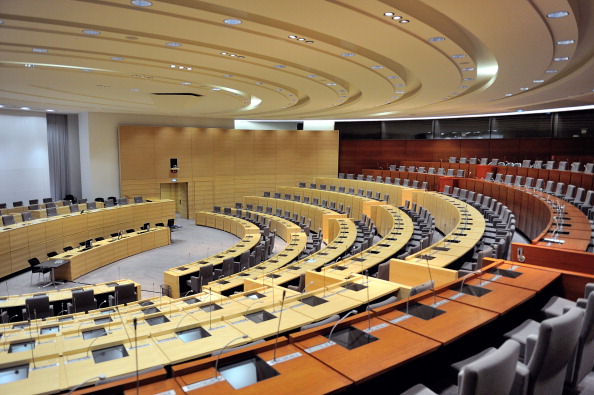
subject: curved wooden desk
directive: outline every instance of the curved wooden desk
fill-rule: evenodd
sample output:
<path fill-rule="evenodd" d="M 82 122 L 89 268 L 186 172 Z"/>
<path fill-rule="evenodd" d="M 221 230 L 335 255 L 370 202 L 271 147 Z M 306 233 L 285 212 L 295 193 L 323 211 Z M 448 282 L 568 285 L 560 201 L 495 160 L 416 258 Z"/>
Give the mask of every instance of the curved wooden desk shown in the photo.
<path fill-rule="evenodd" d="M 36 257 L 41 261 L 46 260 L 46 253 L 50 251 L 61 251 L 66 246 L 78 246 L 81 241 L 103 237 L 107 237 L 113 233 L 131 228 L 138 229 L 145 223 L 166 223 L 168 219 L 175 217 L 175 203 L 170 200 L 155 201 L 87 211 L 83 214 L 77 213 L 26 222 L 0 228 L 0 277 L 29 268 L 28 259 Z"/>
<path fill-rule="evenodd" d="M 354 188 L 355 191 L 362 189 L 366 191 L 371 190 L 374 195 L 379 192 L 382 198 L 383 199 L 386 194 L 390 196 L 387 203 L 397 207 L 402 205 L 403 201 L 410 198 L 410 192 L 412 188 L 389 184 L 380 183 L 368 181 L 345 179 L 326 177 L 316 177 L 315 182 L 318 188 L 322 185 L 326 185 L 327 190 L 331 186 L 335 186 L 338 192 L 339 187 L 344 187 L 348 193 L 349 188 Z"/>

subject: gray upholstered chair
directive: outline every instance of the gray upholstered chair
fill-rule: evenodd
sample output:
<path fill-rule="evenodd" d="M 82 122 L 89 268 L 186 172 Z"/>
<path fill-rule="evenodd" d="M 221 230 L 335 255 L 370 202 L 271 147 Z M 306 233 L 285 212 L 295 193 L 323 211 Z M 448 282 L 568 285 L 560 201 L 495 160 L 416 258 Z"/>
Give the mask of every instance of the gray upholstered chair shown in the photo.
<path fill-rule="evenodd" d="M 25 299 L 25 308 L 22 309 L 22 314 L 23 320 L 36 319 L 41 319 L 54 316 L 54 310 L 52 305 L 50 305 L 48 296 L 43 295 Z"/>
<path fill-rule="evenodd" d="M 121 284 L 115 286 L 114 295 L 109 295 L 108 300 L 109 306 L 113 306 L 117 305 L 130 303 L 138 300 L 135 286 L 132 282 L 127 284 Z"/>
<path fill-rule="evenodd" d="M 563 314 L 568 309 L 576 306 L 576 302 L 563 298 L 556 296 L 552 296 L 548 302 L 541 310 L 546 318 L 550 318 L 559 316 Z M 578 299 L 578 302 L 582 300 L 584 305 L 590 294 L 594 289 L 594 283 L 587 283 L 585 287 L 584 298 L 582 299 Z"/>
<path fill-rule="evenodd" d="M 94 297 L 94 292 L 91 288 L 91 290 L 85 290 L 72 293 L 72 303 L 68 302 L 67 307 L 68 314 L 70 314 L 84 311 L 86 313 L 90 310 L 97 309 L 97 301 Z"/>
<path fill-rule="evenodd" d="M 340 316 L 337 314 L 335 314 L 323 320 L 312 323 L 301 327 L 299 331 L 303 331 L 314 328 L 334 322 L 339 320 Z"/>
<path fill-rule="evenodd" d="M 562 394 L 568 365 L 573 356 L 577 343 L 584 312 L 583 308 L 575 307 L 561 316 L 544 320 L 538 327 L 538 335 L 531 334 L 527 336 L 525 350 L 524 363 L 518 362 L 516 369 L 516 378 L 512 389 L 513 393 L 538 394 Z"/>
<path fill-rule="evenodd" d="M 514 381 L 517 360 L 520 347 L 518 343 L 512 340 L 508 340 L 501 345 L 498 349 L 486 354 L 463 367 L 458 374 L 458 379 L 457 394 L 470 395 L 508 395 L 513 385 Z M 421 384 L 419 384 L 404 392 L 403 395 L 436 394 Z"/>

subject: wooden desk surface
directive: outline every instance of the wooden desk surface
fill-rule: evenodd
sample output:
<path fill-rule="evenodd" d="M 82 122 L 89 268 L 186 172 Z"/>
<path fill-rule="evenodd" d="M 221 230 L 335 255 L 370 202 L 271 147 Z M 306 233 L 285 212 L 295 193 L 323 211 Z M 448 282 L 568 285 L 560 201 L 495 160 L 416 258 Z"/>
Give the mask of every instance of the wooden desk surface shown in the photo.
<path fill-rule="evenodd" d="M 439 292 L 438 296 L 448 299 L 454 299 L 458 302 L 470 305 L 478 308 L 495 312 L 499 314 L 504 314 L 534 296 L 536 292 L 531 290 L 521 289 L 500 283 L 486 281 L 479 278 L 473 278 L 466 281 L 464 284 L 479 287 L 486 290 L 492 291 L 481 296 L 475 296 L 460 292 L 462 284 L 457 285 L 441 292 Z"/>
<path fill-rule="evenodd" d="M 493 312 L 477 308 L 455 301 L 451 301 L 438 296 L 434 300 L 434 295 L 430 294 L 421 298 L 412 298 L 409 302 L 409 309 L 414 306 L 416 302 L 423 305 L 430 306 L 435 304 L 438 309 L 446 312 L 429 320 L 424 320 L 411 315 L 406 314 L 406 300 L 397 304 L 377 309 L 380 318 L 401 327 L 438 341 L 445 344 L 449 343 L 459 338 L 481 326 L 495 319 L 499 315 Z"/>
<path fill-rule="evenodd" d="M 294 345 L 288 344 L 285 337 L 281 337 L 276 351 L 276 361 L 274 361 L 274 341 L 251 347 L 246 351 L 225 353 L 220 360 L 220 367 L 252 357 L 257 356 L 271 365 L 280 374 L 238 390 L 234 389 L 228 381 L 221 380 L 213 384 L 192 390 L 193 384 L 213 378 L 215 374 L 214 365 L 217 358 L 212 358 L 201 361 L 188 363 L 174 369 L 173 374 L 186 393 L 207 394 L 234 393 L 238 392 L 248 394 L 326 394 L 342 390 L 351 385 L 352 381 L 343 376 L 331 368 L 304 352 Z"/>
<path fill-rule="evenodd" d="M 361 330 L 365 330 L 378 340 L 348 351 L 337 343 L 324 348 L 318 349 L 315 348 L 328 342 L 326 336 L 334 323 L 328 325 L 303 332 L 298 332 L 290 335 L 291 341 L 298 347 L 355 382 L 362 382 L 435 350 L 440 346 L 439 342 L 433 340 L 374 317 L 368 322 L 366 312 L 344 321 L 337 327 L 333 335 L 343 328 L 352 326 Z"/>
<path fill-rule="evenodd" d="M 532 290 L 538 292 L 545 287 L 561 276 L 561 274 L 557 272 L 536 269 L 514 264 L 503 263 L 495 268 L 489 269 L 483 276 L 483 280 L 492 281 L 521 288 Z M 514 271 L 521 274 L 515 278 L 506 277 L 496 270 L 499 269 L 497 268 Z"/>

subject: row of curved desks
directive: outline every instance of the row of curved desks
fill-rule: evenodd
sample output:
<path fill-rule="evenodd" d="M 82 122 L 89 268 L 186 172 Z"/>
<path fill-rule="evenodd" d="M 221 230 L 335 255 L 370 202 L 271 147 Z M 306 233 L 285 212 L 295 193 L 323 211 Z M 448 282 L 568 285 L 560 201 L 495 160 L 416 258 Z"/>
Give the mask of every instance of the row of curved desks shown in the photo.
<path fill-rule="evenodd" d="M 445 267 L 462 257 L 476 245 L 483 235 L 485 230 L 485 221 L 483 215 L 471 205 L 454 198 L 433 192 L 420 192 L 413 192 L 413 200 L 434 215 L 436 225 L 445 235 L 442 240 L 413 255 L 406 257 L 406 261 L 419 262 L 427 262 L 433 266 Z"/>
<path fill-rule="evenodd" d="M 147 222 L 153 224 L 160 222 L 166 223 L 168 219 L 175 217 L 175 202 L 170 200 L 155 201 L 86 211 L 82 214 L 78 213 L 67 214 L 54 217 L 24 222 L 0 228 L 0 277 L 8 275 L 29 267 L 28 259 L 35 257 L 42 261 L 46 259 L 47 251 L 60 251 L 67 246 L 78 246 L 81 241 L 107 236 L 118 231 L 132 228 L 137 229 Z"/>
<path fill-rule="evenodd" d="M 360 188 L 366 191 L 370 190 L 375 194 L 379 192 L 383 200 L 386 193 L 389 197 L 387 203 L 397 207 L 402 205 L 405 200 L 410 200 L 412 188 L 409 188 L 397 185 L 380 183 L 369 181 L 345 179 L 329 177 L 316 177 L 314 180 L 317 186 L 326 185 L 327 190 L 330 186 L 334 186 L 337 191 L 341 186 L 348 192 L 350 188 L 353 188 L 357 193 Z"/>
<path fill-rule="evenodd" d="M 505 184 L 473 179 L 462 179 L 458 181 L 460 187 L 496 199 L 509 208 L 515 215 L 517 228 L 529 238 L 534 245 L 549 246 L 559 249 L 586 251 L 590 240 L 591 228 L 587 217 L 578 208 L 563 200 L 545 193 Z M 563 226 L 557 226 L 561 220 L 552 205 L 558 206 L 565 205 L 562 218 Z M 563 242 L 551 242 L 550 239 L 562 240 Z"/>
<path fill-rule="evenodd" d="M 244 251 L 249 251 L 257 245 L 261 240 L 260 229 L 255 225 L 248 221 L 242 219 L 219 213 L 200 211 L 196 213 L 196 225 L 201 226 L 205 226 L 231 233 L 241 239 L 233 246 L 212 256 L 169 269 L 164 272 L 164 283 L 170 287 L 172 297 L 178 298 L 190 290 L 186 283 L 192 275 L 198 275 L 201 266 L 208 264 L 217 265 L 221 265 L 224 260 L 228 258 L 235 258 L 241 255 Z"/>
<path fill-rule="evenodd" d="M 275 348 L 274 340 L 222 355 L 218 366 L 220 371 L 232 364 L 241 364 L 254 358 L 263 360 L 277 372 L 274 376 L 245 387 L 243 391 L 256 392 L 292 393 L 306 390 L 310 393 L 324 393 L 347 389 L 385 373 L 406 365 L 453 342 L 494 321 L 510 310 L 526 302 L 551 284 L 559 277 L 558 273 L 524 267 L 498 260 L 491 272 L 466 278 L 466 283 L 488 292 L 479 297 L 461 291 L 461 279 L 438 288 L 434 294 L 429 291 L 396 303 L 373 310 L 370 315 L 362 313 L 348 317 L 337 326 L 330 342 L 327 337 L 334 323 L 305 331 L 290 333 L 287 339 L 281 336 Z M 216 373 L 214 369 L 217 357 L 173 365 L 171 381 L 155 387 L 163 391 L 174 388 L 203 393 L 230 393 L 235 391 L 233 378 Z M 355 333 L 366 333 L 365 340 L 357 345 L 351 344 L 347 349 L 342 340 L 348 332 L 359 338 Z M 424 319 L 417 316 L 423 308 L 438 308 L 442 312 L 429 319 Z M 515 273 L 513 278 L 502 275 L 503 271 Z"/>

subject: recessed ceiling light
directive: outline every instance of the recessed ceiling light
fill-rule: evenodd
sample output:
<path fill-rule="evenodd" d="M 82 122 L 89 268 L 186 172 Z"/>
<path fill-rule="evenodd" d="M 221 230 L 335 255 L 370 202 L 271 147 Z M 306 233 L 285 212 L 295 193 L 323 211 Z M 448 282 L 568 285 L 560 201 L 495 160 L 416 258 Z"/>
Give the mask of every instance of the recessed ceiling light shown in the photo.
<path fill-rule="evenodd" d="M 318 76 L 314 74 L 310 74 L 312 75 L 307 75 L 308 78 L 315 78 Z"/>
<path fill-rule="evenodd" d="M 131 3 L 132 4 L 136 6 L 143 7 L 148 7 L 152 6 L 152 2 L 147 0 L 132 0 Z"/>
<path fill-rule="evenodd" d="M 467 77 L 462 80 L 466 81 L 470 81 L 475 79 L 471 77 Z"/>
<path fill-rule="evenodd" d="M 82 32 L 87 35 L 100 35 L 101 33 L 99 31 L 95 30 L 83 30 Z"/>
<path fill-rule="evenodd" d="M 370 67 L 372 68 L 370 69 L 381 69 L 384 67 L 380 65 L 375 65 Z"/>
<path fill-rule="evenodd" d="M 546 73 L 549 74 L 553 74 L 558 72 L 558 70 L 552 69 L 548 70 L 546 70 Z"/>
<path fill-rule="evenodd" d="M 399 96 L 392 96 L 392 99 L 399 99 Z"/>
<path fill-rule="evenodd" d="M 534 80 L 533 83 L 542 83 L 545 81 L 541 79 L 539 80 Z"/>
<path fill-rule="evenodd" d="M 288 37 L 291 39 L 295 39 L 298 37 L 295 35 L 289 35 Z"/>
<path fill-rule="evenodd" d="M 81 71 L 86 72 L 91 72 L 94 70 L 86 68 L 85 69 L 81 69 Z"/>
<path fill-rule="evenodd" d="M 509 97 L 513 95 L 512 93 L 507 93 L 503 96 L 508 97 Z"/>
<path fill-rule="evenodd" d="M 433 42 L 445 41 L 445 37 L 432 37 L 428 39 L 428 41 Z"/>
<path fill-rule="evenodd" d="M 556 57 L 555 56 L 554 61 L 566 61 L 570 58 L 566 57 Z"/>
<path fill-rule="evenodd" d="M 396 76 L 389 76 L 386 78 L 391 79 L 397 79 L 400 77 Z"/>
<path fill-rule="evenodd" d="M 30 110 L 30 108 L 28 107 L 20 107 L 21 110 Z"/>
<path fill-rule="evenodd" d="M 37 66 L 33 64 L 32 64 L 24 64 L 24 67 L 29 68 L 33 68 Z"/>
<path fill-rule="evenodd" d="M 281 88 L 278 88 L 275 90 L 280 92 L 284 90 Z"/>
<path fill-rule="evenodd" d="M 218 88 L 213 88 L 210 90 L 215 91 L 219 91 L 222 89 Z"/>
<path fill-rule="evenodd" d="M 117 61 L 121 61 L 125 59 L 122 57 L 111 57 L 112 60 Z"/>
<path fill-rule="evenodd" d="M 312 44 L 315 42 L 311 40 L 306 40 L 305 43 L 308 44 Z"/>
<path fill-rule="evenodd" d="M 0 108 L 4 108 L 4 105 L 0 105 Z"/>
<path fill-rule="evenodd" d="M 465 58 L 467 56 L 464 54 L 454 54 L 456 55 L 452 55 L 451 57 L 457 59 L 461 58 Z"/>
<path fill-rule="evenodd" d="M 305 38 L 299 37 L 301 38 L 296 39 L 299 41 L 305 41 Z"/>
<path fill-rule="evenodd" d="M 395 84 L 397 85 L 393 85 L 396 87 L 405 87 L 405 84 Z"/>
<path fill-rule="evenodd" d="M 262 85 L 265 83 L 261 82 L 256 82 L 256 85 Z"/>
<path fill-rule="evenodd" d="M 519 89 L 522 91 L 526 91 L 530 89 L 527 87 L 523 87 Z"/>
<path fill-rule="evenodd" d="M 472 67 L 467 67 L 469 68 L 464 68 L 461 70 L 466 71 L 474 71 L 474 68 Z"/>
<path fill-rule="evenodd" d="M 335 86 L 338 84 L 331 82 L 330 82 L 325 85 L 329 86 Z"/>
<path fill-rule="evenodd" d="M 400 20 L 403 18 L 400 16 L 393 16 L 392 19 L 395 20 Z"/>
<path fill-rule="evenodd" d="M 186 70 L 191 71 L 192 69 L 192 67 L 186 67 Z"/>
<path fill-rule="evenodd" d="M 552 18 L 560 18 L 565 17 L 569 15 L 569 12 L 565 11 L 558 11 L 556 12 L 552 12 L 548 14 L 547 13 L 547 17 Z"/>
<path fill-rule="evenodd" d="M 461 89 L 466 89 L 469 87 L 464 85 L 459 87 Z"/>
<path fill-rule="evenodd" d="M 234 54 L 229 54 L 230 57 L 235 57 L 238 55 Z"/>
<path fill-rule="evenodd" d="M 560 45 L 567 45 L 574 44 L 574 40 L 570 39 L 568 40 L 563 40 L 557 41 L 557 44 Z"/>
<path fill-rule="evenodd" d="M 181 47 L 182 45 L 181 43 L 175 42 L 170 42 L 166 43 L 167 46 L 172 47 Z"/>
<path fill-rule="evenodd" d="M 278 68 L 284 68 L 287 66 L 283 65 L 276 65 L 273 67 Z"/>
<path fill-rule="evenodd" d="M 53 112 L 56 110 L 50 109 L 45 110 L 48 112 Z"/>
<path fill-rule="evenodd" d="M 386 12 L 385 11 L 384 16 L 390 17 L 394 15 L 394 13 L 392 12 Z"/>
<path fill-rule="evenodd" d="M 353 53 L 342 53 L 341 56 L 346 57 L 352 57 L 356 55 Z"/>
<path fill-rule="evenodd" d="M 225 18 L 224 23 L 231 25 L 238 25 L 242 23 L 242 21 L 238 19 L 226 19 Z"/>
<path fill-rule="evenodd" d="M 221 55 L 226 55 L 229 53 L 225 52 L 220 52 Z"/>
<path fill-rule="evenodd" d="M 411 21 L 404 19 L 403 19 L 398 22 L 400 23 L 408 23 Z"/>
<path fill-rule="evenodd" d="M 403 94 L 406 92 L 402 91 L 395 91 L 395 93 L 399 94 Z"/>
<path fill-rule="evenodd" d="M 176 68 L 177 66 L 172 64 L 171 66 L 170 64 L 170 68 Z"/>
<path fill-rule="evenodd" d="M 185 67 L 180 65 L 179 67 L 178 65 L 178 69 L 184 69 Z"/>
<path fill-rule="evenodd" d="M 232 78 L 233 76 L 234 75 L 226 74 L 223 76 L 226 78 Z"/>
<path fill-rule="evenodd" d="M 48 51 L 47 49 L 41 48 L 33 48 L 32 51 L 38 53 L 47 53 Z"/>
<path fill-rule="evenodd" d="M 244 59 L 245 57 L 241 55 L 238 55 L 237 58 L 240 59 Z"/>
<path fill-rule="evenodd" d="M 182 82 L 183 85 L 191 85 L 191 82 Z"/>
<path fill-rule="evenodd" d="M 132 93 L 133 92 L 137 92 L 141 90 L 137 88 L 136 88 L 131 88 Z"/>

